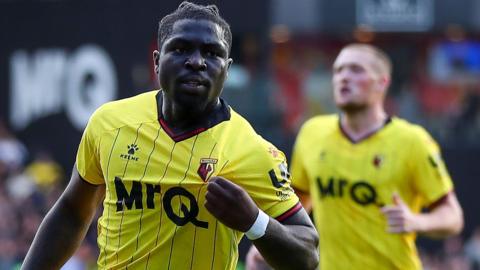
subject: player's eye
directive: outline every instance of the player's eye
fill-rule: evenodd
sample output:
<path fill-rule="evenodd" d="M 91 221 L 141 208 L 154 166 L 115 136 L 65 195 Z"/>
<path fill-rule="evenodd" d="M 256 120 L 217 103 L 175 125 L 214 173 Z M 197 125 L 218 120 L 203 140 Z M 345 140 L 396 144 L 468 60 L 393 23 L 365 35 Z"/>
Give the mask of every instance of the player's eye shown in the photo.
<path fill-rule="evenodd" d="M 182 54 L 186 52 L 186 50 L 184 48 L 178 47 L 174 49 L 174 52 L 180 54 Z"/>
<path fill-rule="evenodd" d="M 218 57 L 219 55 L 218 53 L 212 50 L 208 50 L 206 53 L 207 56 L 210 57 Z"/>
<path fill-rule="evenodd" d="M 360 73 L 364 71 L 364 68 L 358 65 L 352 65 L 350 68 L 352 72 L 356 73 Z"/>

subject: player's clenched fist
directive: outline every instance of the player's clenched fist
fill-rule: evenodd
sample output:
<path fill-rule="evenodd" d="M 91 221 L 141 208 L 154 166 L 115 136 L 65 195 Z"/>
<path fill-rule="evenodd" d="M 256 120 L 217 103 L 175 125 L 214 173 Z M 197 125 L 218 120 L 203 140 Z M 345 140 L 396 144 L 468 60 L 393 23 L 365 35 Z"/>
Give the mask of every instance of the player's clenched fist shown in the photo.
<path fill-rule="evenodd" d="M 393 205 L 383 207 L 381 210 L 387 219 L 388 225 L 388 231 L 391 233 L 406 233 L 415 232 L 419 230 L 418 225 L 418 216 L 411 211 L 408 206 L 403 201 L 398 194 L 399 193 L 394 193 L 392 197 Z"/>
<path fill-rule="evenodd" d="M 221 177 L 212 177 L 207 186 L 205 206 L 209 212 L 221 222 L 231 228 L 245 233 L 252 225 L 255 221 L 259 211 L 258 207 L 256 205 L 245 190 L 239 186 Z"/>

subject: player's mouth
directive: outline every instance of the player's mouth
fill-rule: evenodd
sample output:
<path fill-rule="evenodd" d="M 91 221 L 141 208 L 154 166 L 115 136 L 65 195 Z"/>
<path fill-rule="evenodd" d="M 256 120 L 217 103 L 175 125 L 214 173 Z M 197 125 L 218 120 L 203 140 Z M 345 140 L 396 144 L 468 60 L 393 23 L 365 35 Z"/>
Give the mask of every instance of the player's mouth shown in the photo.
<path fill-rule="evenodd" d="M 196 77 L 190 77 L 182 78 L 180 81 L 181 88 L 185 90 L 186 92 L 194 94 L 195 93 L 203 92 L 208 86 L 208 81 L 198 76 L 194 76 Z"/>
<path fill-rule="evenodd" d="M 339 91 L 341 95 L 345 95 L 351 93 L 351 91 L 352 91 L 350 87 L 346 86 L 341 86 L 343 87 L 340 87 Z"/>

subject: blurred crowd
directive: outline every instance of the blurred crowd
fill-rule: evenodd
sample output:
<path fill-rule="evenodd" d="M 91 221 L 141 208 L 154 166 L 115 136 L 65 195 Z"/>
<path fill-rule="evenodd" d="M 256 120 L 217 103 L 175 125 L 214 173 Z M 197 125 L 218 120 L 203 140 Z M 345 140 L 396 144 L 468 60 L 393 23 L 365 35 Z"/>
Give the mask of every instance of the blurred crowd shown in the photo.
<path fill-rule="evenodd" d="M 48 151 L 27 149 L 22 143 L 10 133 L 0 121 L 0 270 L 19 269 L 28 249 L 41 222 L 45 215 L 59 197 L 67 182 L 66 174 L 59 164 L 52 159 Z M 71 270 L 96 269 L 96 237 L 93 225 L 82 245 L 62 269 Z"/>
<path fill-rule="evenodd" d="M 452 237 L 437 243 L 441 246 L 428 249 L 420 244 L 420 249 L 419 251 L 424 270 L 480 270 L 480 228 L 479 226 L 466 241 L 460 236 Z"/>

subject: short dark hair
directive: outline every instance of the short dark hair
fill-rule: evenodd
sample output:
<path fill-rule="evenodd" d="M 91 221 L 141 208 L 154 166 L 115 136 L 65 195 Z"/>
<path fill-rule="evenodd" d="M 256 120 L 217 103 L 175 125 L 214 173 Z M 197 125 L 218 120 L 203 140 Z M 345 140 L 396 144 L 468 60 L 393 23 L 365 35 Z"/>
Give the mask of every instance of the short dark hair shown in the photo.
<path fill-rule="evenodd" d="M 232 35 L 229 24 L 220 16 L 218 7 L 215 5 L 209 5 L 205 6 L 185 1 L 178 6 L 178 7 L 175 11 L 163 17 L 159 23 L 158 36 L 158 48 L 160 49 L 163 43 L 171 34 L 174 23 L 180 20 L 184 19 L 203 20 L 207 20 L 215 23 L 220 26 L 223 31 L 225 41 L 226 41 L 228 46 L 227 50 L 230 55 L 230 51 L 232 42 Z"/>

